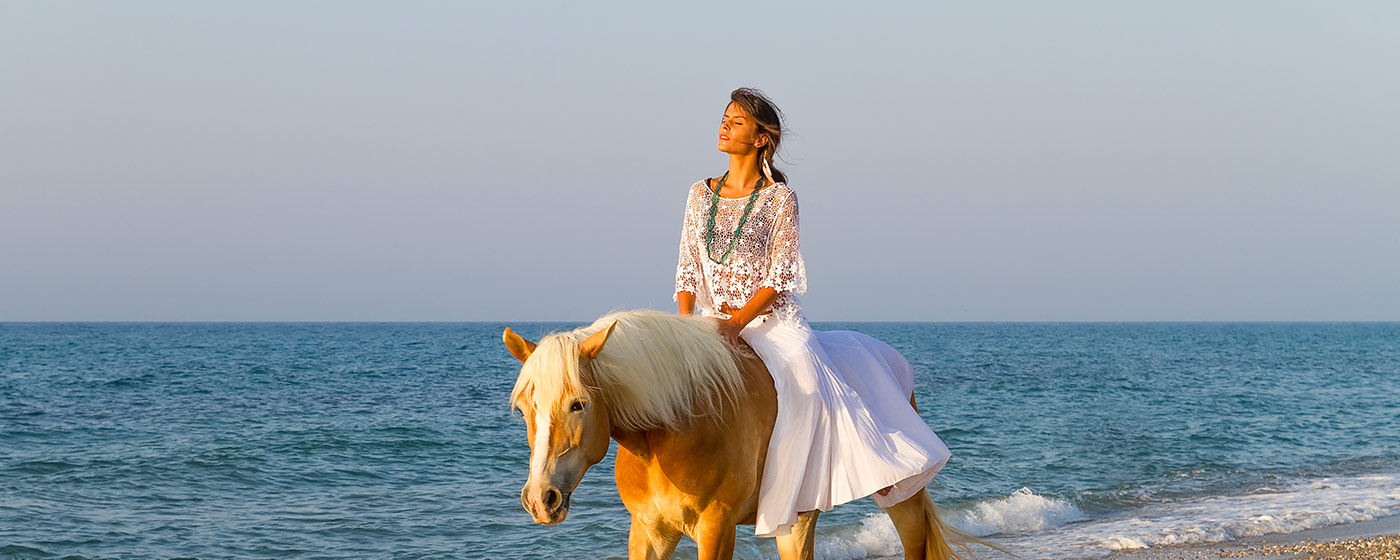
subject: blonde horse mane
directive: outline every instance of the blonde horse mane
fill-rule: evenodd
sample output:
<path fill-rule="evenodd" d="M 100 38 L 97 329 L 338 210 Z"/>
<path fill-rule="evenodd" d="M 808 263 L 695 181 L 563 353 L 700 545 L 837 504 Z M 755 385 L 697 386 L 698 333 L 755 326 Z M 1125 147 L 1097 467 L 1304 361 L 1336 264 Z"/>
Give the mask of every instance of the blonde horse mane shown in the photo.
<path fill-rule="evenodd" d="M 613 425 L 632 431 L 680 428 L 696 417 L 717 414 L 722 406 L 734 400 L 745 381 L 736 363 L 735 350 L 717 334 L 713 321 L 707 318 L 675 315 L 651 310 L 617 311 L 596 320 L 592 325 L 568 332 L 551 334 L 541 340 L 523 365 L 511 396 L 513 406 L 537 392 L 556 397 L 581 394 L 590 389 L 606 402 Z M 580 359 L 579 342 L 615 322 L 616 326 L 597 356 L 591 360 Z"/>

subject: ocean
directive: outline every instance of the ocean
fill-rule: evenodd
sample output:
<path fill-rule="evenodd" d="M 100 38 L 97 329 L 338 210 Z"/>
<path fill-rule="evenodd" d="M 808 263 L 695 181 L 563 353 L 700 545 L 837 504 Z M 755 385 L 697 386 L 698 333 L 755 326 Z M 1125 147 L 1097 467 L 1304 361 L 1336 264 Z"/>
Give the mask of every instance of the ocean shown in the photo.
<path fill-rule="evenodd" d="M 614 489 L 610 457 L 589 471 L 573 498 L 569 519 L 557 526 L 535 526 L 518 502 L 529 464 L 523 423 L 506 405 L 518 366 L 499 341 L 505 325 L 531 339 L 578 324 L 497 323 L 0 323 L 0 558 L 135 559 L 167 558 L 438 559 L 625 558 L 629 518 Z M 892 344 L 915 365 L 921 414 L 952 450 L 952 458 L 929 488 L 951 525 L 994 540 L 1027 558 L 1094 558 L 1153 545 L 1213 542 L 1400 515 L 1400 323 L 815 323 L 814 328 L 859 330 Z M 888 558 L 900 552 L 889 521 L 865 498 L 821 516 L 818 557 L 830 559 Z M 737 558 L 777 558 L 772 543 L 741 527 Z M 695 558 L 695 547 L 686 539 L 675 557 Z"/>

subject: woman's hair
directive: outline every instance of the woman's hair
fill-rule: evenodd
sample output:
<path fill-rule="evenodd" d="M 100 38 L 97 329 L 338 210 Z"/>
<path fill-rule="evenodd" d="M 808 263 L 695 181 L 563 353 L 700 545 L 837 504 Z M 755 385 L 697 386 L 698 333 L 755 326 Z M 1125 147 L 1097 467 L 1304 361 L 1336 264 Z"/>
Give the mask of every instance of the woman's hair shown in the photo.
<path fill-rule="evenodd" d="M 780 145 L 783 133 L 782 114 L 775 104 L 760 90 L 749 88 L 738 88 L 731 93 L 731 101 L 735 103 L 758 123 L 758 134 L 768 136 L 769 140 L 759 151 L 760 163 L 768 162 L 774 181 L 786 183 L 786 176 L 774 166 L 774 158 Z"/>

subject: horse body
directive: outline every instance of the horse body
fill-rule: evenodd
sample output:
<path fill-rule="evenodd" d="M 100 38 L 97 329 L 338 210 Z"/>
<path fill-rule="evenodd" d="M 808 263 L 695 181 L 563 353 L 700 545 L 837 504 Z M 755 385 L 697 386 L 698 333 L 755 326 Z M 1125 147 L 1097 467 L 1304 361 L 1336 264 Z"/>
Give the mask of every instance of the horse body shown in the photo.
<path fill-rule="evenodd" d="M 525 364 L 511 400 L 525 414 L 532 451 L 530 477 L 522 493 L 522 503 L 538 523 L 558 523 L 567 513 L 569 496 L 589 466 L 603 459 L 609 438 L 618 442 L 615 470 L 618 493 L 632 517 L 628 547 L 630 560 L 668 559 L 683 534 L 696 541 L 700 560 L 732 559 L 737 525 L 754 523 L 767 449 L 777 412 L 777 399 L 771 376 L 758 357 L 725 345 L 709 320 L 638 311 L 612 314 L 577 332 L 556 334 L 541 340 L 549 355 L 535 362 L 535 345 L 506 330 L 503 338 L 511 352 Z M 907 559 L 954 558 L 930 497 L 922 490 L 909 499 L 885 510 L 897 528 Z M 790 534 L 776 539 L 783 560 L 812 559 L 817 511 L 802 513 Z M 673 349 L 669 354 L 648 346 L 666 345 L 678 340 L 700 345 Z M 654 394 L 690 390 L 691 395 L 674 394 L 667 405 Z M 618 339 L 610 344 L 616 357 L 602 351 L 611 336 Z M 671 383 L 676 375 L 689 379 L 678 387 Z M 682 415 L 659 409 L 669 406 L 682 408 Z M 699 401 L 700 407 L 691 409 L 681 400 Z M 654 402 L 645 406 L 638 404 L 649 397 Z"/>

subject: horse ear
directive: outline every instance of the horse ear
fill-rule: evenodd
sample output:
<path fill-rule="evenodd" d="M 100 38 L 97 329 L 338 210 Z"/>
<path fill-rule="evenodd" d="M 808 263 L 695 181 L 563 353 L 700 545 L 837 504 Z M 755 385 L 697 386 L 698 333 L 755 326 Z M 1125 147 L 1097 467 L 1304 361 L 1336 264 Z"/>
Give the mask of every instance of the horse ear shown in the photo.
<path fill-rule="evenodd" d="M 590 336 L 580 343 L 580 351 L 581 357 L 588 359 L 594 359 L 598 355 L 607 339 L 613 330 L 617 325 L 617 321 L 615 321 L 606 328 L 597 332 Z"/>
<path fill-rule="evenodd" d="M 536 348 L 536 344 L 521 337 L 514 332 L 509 328 L 505 328 L 503 335 L 503 341 L 507 348 L 513 356 L 523 363 Z"/>

